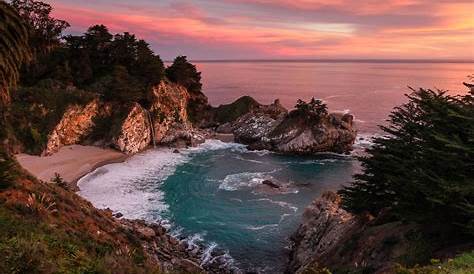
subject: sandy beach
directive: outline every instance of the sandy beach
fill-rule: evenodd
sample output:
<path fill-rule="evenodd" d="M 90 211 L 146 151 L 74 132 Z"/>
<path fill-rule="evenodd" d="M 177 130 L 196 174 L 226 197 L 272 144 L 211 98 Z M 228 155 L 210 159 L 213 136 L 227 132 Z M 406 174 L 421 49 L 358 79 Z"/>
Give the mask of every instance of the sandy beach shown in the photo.
<path fill-rule="evenodd" d="M 50 156 L 43 157 L 25 154 L 19 154 L 15 156 L 20 165 L 36 177 L 44 181 L 49 181 L 54 177 L 55 173 L 59 173 L 64 180 L 75 185 L 78 179 L 100 166 L 110 163 L 119 162 L 124 160 L 128 157 L 124 154 L 115 150 L 89 146 L 74 145 L 70 146 L 61 147 L 60 151 Z"/>

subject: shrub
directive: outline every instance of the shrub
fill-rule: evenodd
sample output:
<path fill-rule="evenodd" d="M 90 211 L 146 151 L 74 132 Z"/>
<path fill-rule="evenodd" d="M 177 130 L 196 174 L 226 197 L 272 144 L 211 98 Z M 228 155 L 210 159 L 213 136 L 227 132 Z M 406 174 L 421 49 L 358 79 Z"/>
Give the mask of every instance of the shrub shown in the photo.
<path fill-rule="evenodd" d="M 355 176 L 355 182 L 340 191 L 345 208 L 355 213 L 366 211 L 376 214 L 383 208 L 392 208 L 391 212 L 398 218 L 423 224 L 439 229 L 449 230 L 455 234 L 461 232 L 474 233 L 474 101 L 472 95 L 458 96 L 448 96 L 445 92 L 420 89 L 407 96 L 410 102 L 394 109 L 390 116 L 389 125 L 381 127 L 389 136 L 375 139 L 373 147 L 367 150 L 368 156 L 360 157 L 364 172 Z"/>
<path fill-rule="evenodd" d="M 328 114 L 327 109 L 327 105 L 322 102 L 322 101 L 318 99 L 312 98 L 308 103 L 298 98 L 297 103 L 294 110 L 289 114 L 292 116 L 301 116 L 305 118 L 305 120 L 310 121 L 318 120 L 322 117 L 327 115 Z"/>
<path fill-rule="evenodd" d="M 177 83 L 185 87 L 189 92 L 197 94 L 201 92 L 202 85 L 201 82 L 201 73 L 197 71 L 196 66 L 187 61 L 187 56 L 179 56 L 174 59 L 173 64 L 166 69 L 166 75 L 171 82 Z"/>
<path fill-rule="evenodd" d="M 0 154 L 0 190 L 8 188 L 14 185 L 15 176 L 12 172 L 13 164 L 12 160 L 5 154 Z"/>

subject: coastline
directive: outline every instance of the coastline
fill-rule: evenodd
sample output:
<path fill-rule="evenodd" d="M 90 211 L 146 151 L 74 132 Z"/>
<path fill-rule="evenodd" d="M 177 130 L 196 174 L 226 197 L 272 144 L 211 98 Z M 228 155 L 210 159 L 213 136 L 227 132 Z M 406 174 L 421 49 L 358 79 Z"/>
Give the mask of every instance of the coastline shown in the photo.
<path fill-rule="evenodd" d="M 15 155 L 16 159 L 21 166 L 35 177 L 44 181 L 49 181 L 58 173 L 69 185 L 74 191 L 78 191 L 77 183 L 79 179 L 98 168 L 108 164 L 122 162 L 131 156 L 109 148 L 103 148 L 92 146 L 72 145 L 63 147 L 57 152 L 50 156 L 46 156 L 42 157 L 34 155 L 24 154 L 23 153 Z"/>

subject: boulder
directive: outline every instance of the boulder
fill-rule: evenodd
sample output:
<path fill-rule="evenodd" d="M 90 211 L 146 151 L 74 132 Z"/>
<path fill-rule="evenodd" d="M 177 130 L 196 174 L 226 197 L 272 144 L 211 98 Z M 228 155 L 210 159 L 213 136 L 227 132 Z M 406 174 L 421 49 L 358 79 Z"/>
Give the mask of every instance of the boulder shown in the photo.
<path fill-rule="evenodd" d="M 272 188 L 276 188 L 276 189 L 280 188 L 280 185 L 277 184 L 269 180 L 265 180 L 261 183 L 264 185 L 266 185 Z"/>

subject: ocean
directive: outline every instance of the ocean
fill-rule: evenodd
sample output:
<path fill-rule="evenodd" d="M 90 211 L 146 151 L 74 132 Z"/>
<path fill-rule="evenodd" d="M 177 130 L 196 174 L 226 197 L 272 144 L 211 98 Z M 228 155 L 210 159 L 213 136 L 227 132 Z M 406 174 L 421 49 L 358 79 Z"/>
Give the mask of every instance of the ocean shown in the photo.
<path fill-rule="evenodd" d="M 107 165 L 99 168 L 79 181 L 80 194 L 99 208 L 111 208 L 129 218 L 139 218 L 165 224 L 173 234 L 188 242 L 191 246 L 199 244 L 207 247 L 203 257 L 203 264 L 216 260 L 221 260 L 238 269 L 263 273 L 282 273 L 288 254 L 288 237 L 296 230 L 305 207 L 325 190 L 336 190 L 350 182 L 353 174 L 360 171 L 360 165 L 352 155 L 323 154 L 312 157 L 285 156 L 265 151 L 249 151 L 242 145 L 209 140 L 200 146 L 183 150 L 178 155 L 166 148 L 157 148 L 135 155 L 124 162 Z M 203 90 L 212 105 L 229 103 L 243 95 L 250 95 L 262 103 L 268 104 L 278 97 L 287 108 L 292 108 L 297 99 L 319 98 L 325 101 L 331 111 L 349 112 L 355 115 L 360 137 L 355 146 L 356 153 L 370 145 L 370 137 L 381 133 L 377 126 L 384 123 L 392 108 L 406 101 L 404 94 L 410 92 L 407 86 L 447 90 L 452 94 L 464 93 L 467 89 L 461 84 L 474 69 L 474 64 L 436 63 L 409 63 L 273 62 L 203 62 L 196 64 L 203 76 Z M 288 186 L 286 192 L 275 194 L 262 191 L 259 186 L 266 178 Z"/>

